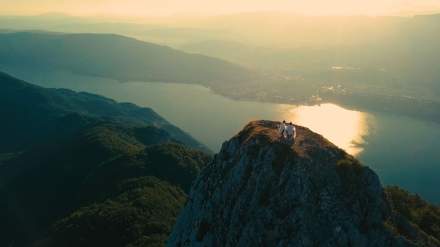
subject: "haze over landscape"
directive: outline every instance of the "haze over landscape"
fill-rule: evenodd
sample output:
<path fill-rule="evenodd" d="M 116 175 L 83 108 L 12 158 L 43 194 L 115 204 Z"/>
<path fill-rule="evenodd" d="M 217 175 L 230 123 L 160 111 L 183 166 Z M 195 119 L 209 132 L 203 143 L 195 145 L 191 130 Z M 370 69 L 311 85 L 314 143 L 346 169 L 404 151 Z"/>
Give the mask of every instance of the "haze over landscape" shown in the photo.
<path fill-rule="evenodd" d="M 188 1 L 114 0 L 26 0 L 0 1 L 0 171 L 0 246 L 23 247 L 76 246 L 348 246 L 440 246 L 440 152 L 440 0 L 435 0 L 335 1 L 259 0 Z M 295 136 L 283 137 L 290 127 L 280 125 L 283 120 L 295 124 Z"/>
<path fill-rule="evenodd" d="M 130 0 L 126 1 L 106 0 L 90 0 L 68 1 L 44 0 L 20 0 L 12 2 L 2 1 L 2 13 L 7 14 L 30 15 L 41 14 L 49 12 L 61 12 L 76 15 L 113 15 L 127 17 L 137 16 L 136 17 L 158 16 L 178 14 L 191 15 L 211 15 L 244 12 L 269 11 L 288 11 L 294 13 L 308 15 L 386 15 L 407 14 L 430 13 L 440 10 L 440 3 L 435 0 L 393 0 L 381 1 L 377 0 L 367 1 L 337 0 L 333 1 L 317 0 L 307 1 L 289 0 L 276 0 L 272 1 L 262 0 L 222 0 L 224 1 L 217 0 L 211 1 L 191 0 L 183 2 L 178 0 L 157 1 L 153 0 Z"/>

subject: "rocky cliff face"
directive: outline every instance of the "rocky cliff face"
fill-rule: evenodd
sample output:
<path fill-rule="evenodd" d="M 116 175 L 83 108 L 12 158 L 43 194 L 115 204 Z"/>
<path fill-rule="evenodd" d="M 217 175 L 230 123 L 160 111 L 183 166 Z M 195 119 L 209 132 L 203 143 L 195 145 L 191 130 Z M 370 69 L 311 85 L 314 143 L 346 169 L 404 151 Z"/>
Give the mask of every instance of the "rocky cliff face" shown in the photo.
<path fill-rule="evenodd" d="M 321 136 L 303 127 L 297 127 L 298 136 L 294 145 L 286 144 L 281 142 L 276 130 L 277 122 L 257 121 L 249 124 L 237 135 L 223 145 L 222 150 L 201 174 L 193 185 L 189 201 L 181 214 L 168 242 L 168 246 L 440 246 L 439 242 L 394 213 L 376 174 Z"/>

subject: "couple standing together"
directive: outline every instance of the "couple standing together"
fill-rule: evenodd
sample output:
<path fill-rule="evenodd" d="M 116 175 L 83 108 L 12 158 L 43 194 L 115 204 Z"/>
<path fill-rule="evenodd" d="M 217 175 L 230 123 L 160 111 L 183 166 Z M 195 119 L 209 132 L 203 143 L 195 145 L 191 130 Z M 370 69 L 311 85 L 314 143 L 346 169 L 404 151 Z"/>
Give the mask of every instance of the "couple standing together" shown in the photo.
<path fill-rule="evenodd" d="M 283 140 L 291 141 L 293 143 L 296 137 L 296 129 L 292 122 L 288 123 L 285 122 L 287 121 L 283 121 L 279 126 L 278 130 Z"/>

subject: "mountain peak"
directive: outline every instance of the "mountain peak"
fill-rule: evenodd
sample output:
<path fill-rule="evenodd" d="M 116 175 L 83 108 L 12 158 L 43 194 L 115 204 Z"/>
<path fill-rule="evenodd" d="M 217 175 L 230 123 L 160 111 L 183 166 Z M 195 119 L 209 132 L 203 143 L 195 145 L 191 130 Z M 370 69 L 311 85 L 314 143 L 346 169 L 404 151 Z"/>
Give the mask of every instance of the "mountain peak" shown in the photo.
<path fill-rule="evenodd" d="M 297 126 L 297 137 L 293 145 L 284 143 L 277 132 L 278 122 L 264 121 L 256 121 L 250 123 L 239 133 L 230 140 L 224 143 L 220 152 L 204 170 L 194 183 L 189 197 L 189 201 L 180 216 L 169 240 L 168 246 L 438 246 L 438 242 L 429 238 L 421 231 L 394 213 L 377 175 L 369 168 L 361 165 L 357 160 L 321 136 L 304 127 Z"/>
<path fill-rule="evenodd" d="M 321 151 L 343 155 L 343 151 L 322 136 L 305 127 L 295 125 L 297 134 L 294 144 L 287 144 L 283 142 L 277 129 L 280 123 L 278 122 L 263 120 L 253 121 L 247 124 L 242 131 L 238 133 L 236 137 L 239 141 L 241 145 L 246 145 L 254 142 L 260 145 L 268 144 L 269 145 L 284 146 L 284 148 L 290 147 L 291 151 L 297 155 L 304 158 L 309 157 L 314 157 L 316 151 Z"/>

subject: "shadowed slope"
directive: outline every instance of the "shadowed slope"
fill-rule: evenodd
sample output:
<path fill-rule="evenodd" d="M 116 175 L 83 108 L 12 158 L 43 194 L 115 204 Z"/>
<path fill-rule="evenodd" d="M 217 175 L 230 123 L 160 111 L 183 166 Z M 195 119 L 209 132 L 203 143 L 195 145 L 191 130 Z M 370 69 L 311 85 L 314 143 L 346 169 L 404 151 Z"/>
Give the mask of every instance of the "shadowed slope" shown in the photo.
<path fill-rule="evenodd" d="M 189 202 L 182 212 L 168 242 L 168 246 L 361 246 L 439 246 L 440 242 L 403 217 L 398 223 L 396 219 L 398 213 L 393 210 L 377 176 L 372 170 L 363 166 L 355 159 L 319 135 L 305 128 L 298 126 L 297 140 L 294 145 L 284 144 L 280 139 L 276 128 L 279 123 L 267 121 L 256 121 L 249 124 L 237 135 L 223 144 L 222 150 L 204 170 L 193 185 Z"/>

